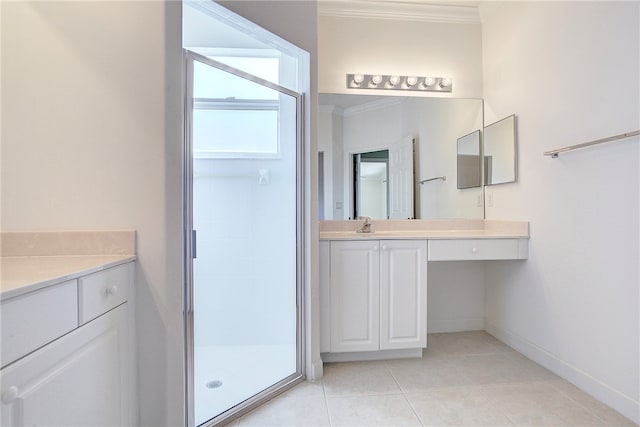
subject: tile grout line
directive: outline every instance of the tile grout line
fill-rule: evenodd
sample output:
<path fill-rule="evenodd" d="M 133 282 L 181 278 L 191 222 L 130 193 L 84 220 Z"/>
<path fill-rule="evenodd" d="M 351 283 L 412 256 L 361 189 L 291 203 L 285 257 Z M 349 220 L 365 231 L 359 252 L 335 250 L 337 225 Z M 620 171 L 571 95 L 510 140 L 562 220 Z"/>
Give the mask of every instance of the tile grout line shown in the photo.
<path fill-rule="evenodd" d="M 493 383 L 489 384 L 480 385 L 479 390 L 482 395 L 487 398 L 487 402 L 491 407 L 493 409 L 503 416 L 504 416 L 507 421 L 514 427 L 518 427 L 517 422 L 511 418 L 507 412 L 503 410 L 500 406 L 495 404 L 487 393 L 486 389 L 490 386 L 494 386 L 498 383 Z M 510 384 L 509 382 L 504 384 Z"/>
<path fill-rule="evenodd" d="M 385 360 L 385 367 L 391 376 L 398 387 L 405 401 L 409 406 L 409 407 L 416 418 L 422 427 L 425 427 L 423 422 L 422 420 L 415 410 L 415 409 L 407 397 L 405 391 L 402 387 L 397 379 L 389 367 L 388 360 Z"/>
<path fill-rule="evenodd" d="M 325 388 L 325 384 L 324 381 L 322 381 L 322 385 L 324 401 L 329 423 L 329 426 L 333 426 L 332 418 L 331 417 L 331 413 L 329 409 L 329 406 L 326 392 Z"/>
<path fill-rule="evenodd" d="M 598 420 L 604 423 L 603 424 L 603 425 L 607 425 L 607 421 L 598 416 L 597 414 L 593 412 L 586 406 L 581 403 L 577 400 L 572 397 L 567 393 L 560 389 L 555 386 L 552 381 L 549 381 L 549 385 L 555 390 L 568 399 L 576 404 L 581 408 L 583 408 L 586 412 L 594 417 Z"/>

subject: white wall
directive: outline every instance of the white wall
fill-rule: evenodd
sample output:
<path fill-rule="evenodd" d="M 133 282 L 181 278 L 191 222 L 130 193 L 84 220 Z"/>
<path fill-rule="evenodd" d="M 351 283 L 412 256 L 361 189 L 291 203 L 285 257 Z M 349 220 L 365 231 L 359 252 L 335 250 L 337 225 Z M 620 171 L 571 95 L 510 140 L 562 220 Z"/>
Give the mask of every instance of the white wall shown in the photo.
<path fill-rule="evenodd" d="M 181 300 L 182 270 L 180 191 L 181 185 L 180 4 L 155 2 L 2 2 L 2 230 L 136 229 L 138 261 L 136 269 L 135 288 L 139 366 L 140 406 L 141 418 L 144 425 L 164 425 L 181 422 L 181 348 L 173 348 L 182 332 Z"/>
<path fill-rule="evenodd" d="M 319 37 L 318 42 L 318 85 L 320 93 L 385 93 L 384 91 L 366 90 L 346 90 L 346 74 L 355 72 L 389 74 L 451 77 L 453 81 L 453 94 L 434 94 L 434 96 L 465 98 L 482 98 L 481 32 L 479 24 L 469 23 L 465 24 L 430 22 L 421 22 L 410 20 L 393 20 L 352 17 L 326 16 L 320 15 L 318 22 Z"/>
<path fill-rule="evenodd" d="M 640 356 L 639 253 L 639 137 L 559 155 L 558 160 L 543 156 L 542 151 L 640 129 L 640 2 L 514 2 L 481 4 L 486 121 L 490 122 L 513 113 L 518 116 L 519 182 L 489 188 L 494 194 L 494 207 L 487 209 L 488 219 L 527 219 L 531 225 L 530 258 L 524 263 L 498 262 L 487 265 L 486 313 L 488 330 L 639 423 Z"/>

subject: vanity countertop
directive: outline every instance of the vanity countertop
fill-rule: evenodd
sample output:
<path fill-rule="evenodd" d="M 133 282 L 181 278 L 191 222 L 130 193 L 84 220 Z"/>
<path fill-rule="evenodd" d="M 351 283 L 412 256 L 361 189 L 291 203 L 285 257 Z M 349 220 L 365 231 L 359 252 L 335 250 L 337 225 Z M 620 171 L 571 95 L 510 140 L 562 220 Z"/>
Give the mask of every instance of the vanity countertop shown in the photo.
<path fill-rule="evenodd" d="M 119 230 L 117 231 L 82 231 L 60 232 L 3 232 L 0 262 L 0 300 L 11 298 L 112 267 L 136 260 L 135 251 L 135 230 Z"/>
<path fill-rule="evenodd" d="M 363 224 L 362 220 L 355 221 L 321 221 L 320 226 L 320 240 L 413 239 L 488 239 L 529 238 L 529 229 L 528 222 L 521 221 L 469 220 L 393 220 L 371 221 L 373 232 L 369 233 L 359 233 L 355 231 Z"/>
<path fill-rule="evenodd" d="M 2 300 L 20 295 L 55 284 L 70 280 L 121 264 L 136 260 L 136 255 L 68 255 L 64 256 L 39 256 L 17 257 L 0 257 L 0 300 Z"/>

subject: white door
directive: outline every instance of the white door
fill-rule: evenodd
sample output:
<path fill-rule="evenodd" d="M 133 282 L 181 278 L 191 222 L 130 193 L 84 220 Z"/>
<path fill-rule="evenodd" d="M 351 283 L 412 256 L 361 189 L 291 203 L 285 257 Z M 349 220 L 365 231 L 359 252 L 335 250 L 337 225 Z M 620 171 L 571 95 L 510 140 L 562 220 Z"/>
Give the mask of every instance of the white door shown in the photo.
<path fill-rule="evenodd" d="M 379 241 L 332 241 L 330 251 L 330 270 L 331 352 L 368 351 L 379 350 Z"/>
<path fill-rule="evenodd" d="M 389 219 L 410 219 L 414 218 L 414 198 L 413 137 L 405 137 L 398 143 L 393 145 L 389 150 Z"/>
<path fill-rule="evenodd" d="M 197 234 L 186 233 L 193 262 L 188 263 L 187 322 L 191 329 L 188 362 L 192 371 L 189 380 L 188 394 L 193 397 L 193 425 L 216 423 L 235 414 L 250 404 L 259 402 L 302 379 L 301 322 L 302 199 L 301 150 L 302 96 L 293 91 L 193 52 L 186 52 L 188 139 L 187 167 L 188 172 L 187 231 L 195 230 Z"/>
<path fill-rule="evenodd" d="M 380 350 L 426 347 L 427 329 L 426 307 L 427 301 L 427 240 L 388 240 L 380 242 Z"/>
<path fill-rule="evenodd" d="M 127 315 L 127 303 L 86 324 L 9 366 L 0 372 L 0 382 L 3 388 L 1 417 L 3 426 L 131 426 L 130 401 L 136 397 L 129 395 Z"/>

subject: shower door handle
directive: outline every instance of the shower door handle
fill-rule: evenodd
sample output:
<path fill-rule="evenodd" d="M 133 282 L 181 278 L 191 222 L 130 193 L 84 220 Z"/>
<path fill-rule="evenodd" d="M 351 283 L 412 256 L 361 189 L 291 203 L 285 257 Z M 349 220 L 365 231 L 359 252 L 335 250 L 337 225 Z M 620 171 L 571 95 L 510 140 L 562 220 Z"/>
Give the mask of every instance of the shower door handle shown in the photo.
<path fill-rule="evenodd" d="M 197 234 L 196 230 L 192 230 L 191 243 L 191 249 L 192 257 L 193 259 L 197 258 Z"/>

